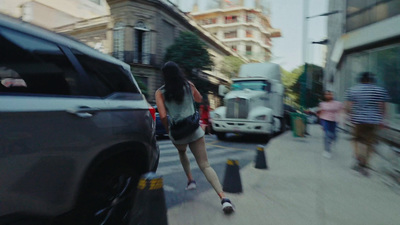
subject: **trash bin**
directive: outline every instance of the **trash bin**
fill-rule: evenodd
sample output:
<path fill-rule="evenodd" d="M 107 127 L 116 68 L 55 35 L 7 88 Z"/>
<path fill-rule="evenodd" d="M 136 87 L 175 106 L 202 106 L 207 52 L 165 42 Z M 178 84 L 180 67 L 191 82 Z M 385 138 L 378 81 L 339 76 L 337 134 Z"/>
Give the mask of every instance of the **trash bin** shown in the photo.
<path fill-rule="evenodd" d="M 306 115 L 299 113 L 292 112 L 291 114 L 290 112 L 291 120 L 291 126 L 294 138 L 295 137 L 305 137 L 305 135 L 307 120 Z"/>

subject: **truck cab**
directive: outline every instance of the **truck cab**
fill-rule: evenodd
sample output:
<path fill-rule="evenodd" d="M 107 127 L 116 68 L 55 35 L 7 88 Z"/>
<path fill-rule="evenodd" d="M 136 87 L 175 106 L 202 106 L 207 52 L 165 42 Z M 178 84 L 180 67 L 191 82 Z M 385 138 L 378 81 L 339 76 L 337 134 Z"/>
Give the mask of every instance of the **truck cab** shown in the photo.
<path fill-rule="evenodd" d="M 279 65 L 270 63 L 252 63 L 243 65 L 242 66 L 239 73 L 239 77 L 232 79 L 232 84 L 229 89 L 224 86 L 220 86 L 219 90 L 219 94 L 224 97 L 224 105 L 215 109 L 212 123 L 213 129 L 216 133 L 219 139 L 224 139 L 226 133 L 257 134 L 269 137 L 273 134 L 284 130 L 285 126 L 283 114 L 283 86 L 280 79 L 281 78 Z"/>

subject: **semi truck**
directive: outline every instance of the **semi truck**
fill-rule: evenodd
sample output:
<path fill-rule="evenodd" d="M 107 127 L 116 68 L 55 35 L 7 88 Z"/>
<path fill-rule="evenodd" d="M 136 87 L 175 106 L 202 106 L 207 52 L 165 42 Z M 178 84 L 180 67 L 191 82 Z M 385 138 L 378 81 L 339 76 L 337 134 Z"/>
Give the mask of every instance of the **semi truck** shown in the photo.
<path fill-rule="evenodd" d="M 253 63 L 243 64 L 240 68 L 238 78 L 233 78 L 230 88 L 220 84 L 218 92 L 220 96 L 224 97 L 224 104 L 214 110 L 212 120 L 212 127 L 219 140 L 225 139 L 227 133 L 250 134 L 255 134 L 262 135 L 269 139 L 273 134 L 284 131 L 286 127 L 283 102 L 284 88 L 281 79 L 280 65 L 273 63 L 265 62 L 263 63 Z"/>

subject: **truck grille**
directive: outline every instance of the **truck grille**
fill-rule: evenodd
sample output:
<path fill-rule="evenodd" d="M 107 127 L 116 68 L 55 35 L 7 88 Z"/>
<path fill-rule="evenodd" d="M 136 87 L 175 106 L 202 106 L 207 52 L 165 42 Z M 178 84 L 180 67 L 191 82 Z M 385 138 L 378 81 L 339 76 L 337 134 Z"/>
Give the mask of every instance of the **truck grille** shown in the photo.
<path fill-rule="evenodd" d="M 247 99 L 241 98 L 237 98 L 233 99 L 229 99 L 227 102 L 227 107 L 226 118 L 241 118 L 243 119 L 248 117 L 249 106 L 248 101 Z"/>

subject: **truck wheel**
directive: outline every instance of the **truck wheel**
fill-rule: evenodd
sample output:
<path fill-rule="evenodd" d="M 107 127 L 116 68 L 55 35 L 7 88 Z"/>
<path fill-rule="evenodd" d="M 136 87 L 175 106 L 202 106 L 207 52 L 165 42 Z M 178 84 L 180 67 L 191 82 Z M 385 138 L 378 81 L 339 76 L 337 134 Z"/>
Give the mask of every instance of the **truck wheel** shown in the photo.
<path fill-rule="evenodd" d="M 272 134 L 268 134 L 264 136 L 263 135 L 263 140 L 267 142 L 267 143 L 272 139 L 273 135 Z"/>
<path fill-rule="evenodd" d="M 286 131 L 286 126 L 287 126 L 285 118 L 280 118 L 280 122 L 281 126 L 280 128 L 280 132 L 283 133 Z"/>
<path fill-rule="evenodd" d="M 220 140 L 225 140 L 226 138 L 226 133 L 216 132 L 217 138 Z"/>

